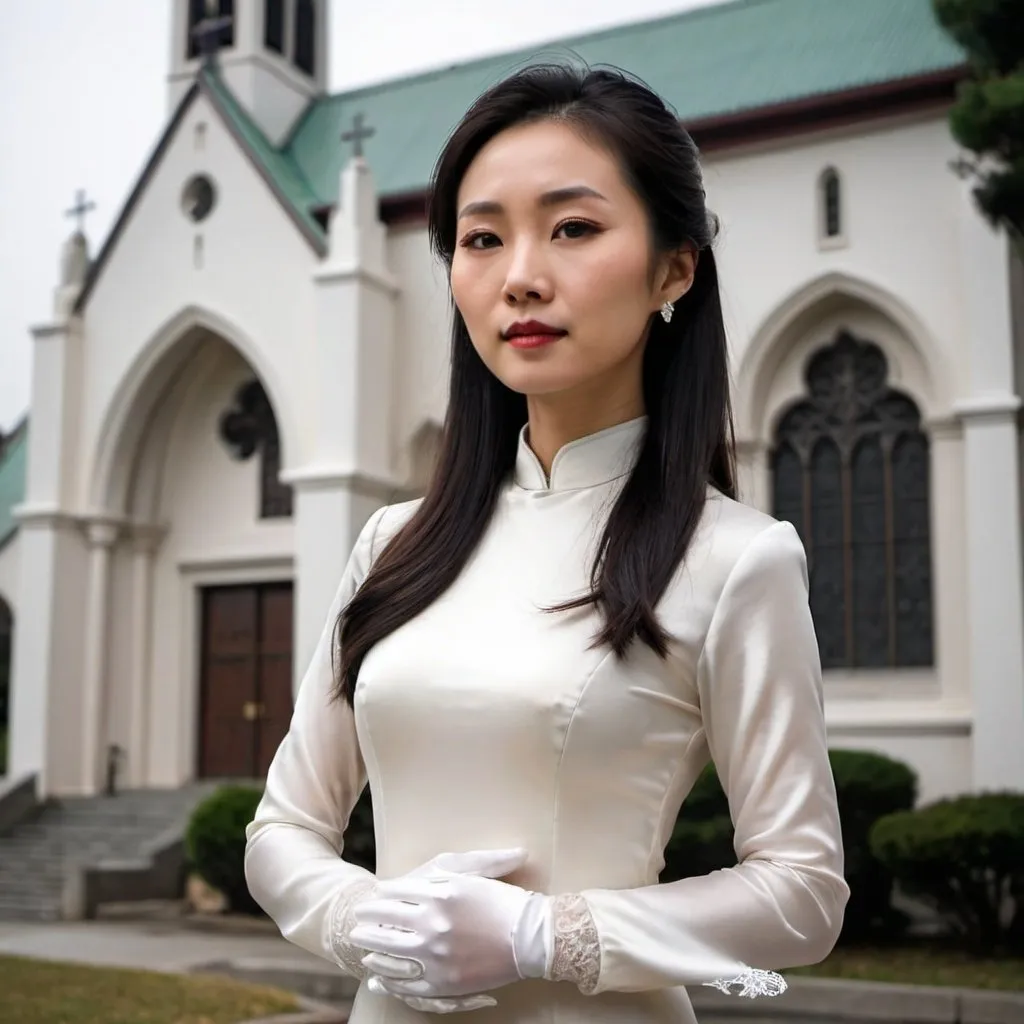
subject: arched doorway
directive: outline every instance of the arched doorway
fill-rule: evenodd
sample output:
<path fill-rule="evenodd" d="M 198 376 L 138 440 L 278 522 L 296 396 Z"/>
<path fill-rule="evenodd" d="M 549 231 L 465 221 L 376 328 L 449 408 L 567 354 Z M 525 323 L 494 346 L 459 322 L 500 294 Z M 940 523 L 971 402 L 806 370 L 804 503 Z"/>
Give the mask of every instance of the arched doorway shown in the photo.
<path fill-rule="evenodd" d="M 132 370 L 132 386 L 110 412 L 96 460 L 100 505 L 127 525 L 115 541 L 106 621 L 107 653 L 102 660 L 99 735 L 124 750 L 126 783 L 138 786 L 178 784 L 197 777 L 260 777 L 284 733 L 291 715 L 294 546 L 291 491 L 279 478 L 288 437 L 270 387 L 241 344 L 208 323 L 187 324 L 139 374 Z"/>

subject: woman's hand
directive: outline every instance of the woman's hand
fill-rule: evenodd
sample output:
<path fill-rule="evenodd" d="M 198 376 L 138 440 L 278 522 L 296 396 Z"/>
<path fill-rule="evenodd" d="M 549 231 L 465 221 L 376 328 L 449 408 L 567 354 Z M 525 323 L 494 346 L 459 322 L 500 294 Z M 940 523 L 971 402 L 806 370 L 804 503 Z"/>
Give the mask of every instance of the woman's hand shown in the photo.
<path fill-rule="evenodd" d="M 376 978 L 373 988 L 398 997 L 441 998 L 480 994 L 524 978 L 543 974 L 544 963 L 523 964 L 517 961 L 515 935 L 521 920 L 536 918 L 537 903 L 547 898 L 493 878 L 440 870 L 427 877 L 408 876 L 379 883 L 372 897 L 357 905 L 351 940 L 370 952 L 361 962 Z"/>

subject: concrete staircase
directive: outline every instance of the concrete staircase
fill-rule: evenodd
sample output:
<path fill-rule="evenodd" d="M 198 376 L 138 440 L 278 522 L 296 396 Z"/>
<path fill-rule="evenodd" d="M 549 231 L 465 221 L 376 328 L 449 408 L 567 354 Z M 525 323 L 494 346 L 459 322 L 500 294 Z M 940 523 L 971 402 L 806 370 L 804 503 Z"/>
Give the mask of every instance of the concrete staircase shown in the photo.
<path fill-rule="evenodd" d="M 111 797 L 63 798 L 47 803 L 37 815 L 15 827 L 10 833 L 0 836 L 0 920 L 54 920 L 61 919 L 65 884 L 74 866 L 109 861 L 133 861 L 145 856 L 149 846 L 159 839 L 176 835 L 183 836 L 191 810 L 215 787 L 197 783 L 178 790 L 128 790 Z"/>

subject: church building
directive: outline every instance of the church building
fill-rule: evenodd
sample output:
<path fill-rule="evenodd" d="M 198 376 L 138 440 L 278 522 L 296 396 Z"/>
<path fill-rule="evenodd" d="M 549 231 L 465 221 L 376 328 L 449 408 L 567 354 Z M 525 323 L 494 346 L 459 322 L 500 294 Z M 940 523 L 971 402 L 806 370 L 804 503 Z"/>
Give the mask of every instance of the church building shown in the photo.
<path fill-rule="evenodd" d="M 1020 429 L 1024 280 L 1004 235 L 988 226 L 952 165 L 958 154 L 946 120 L 965 58 L 934 21 L 930 0 L 738 0 L 335 94 L 328 92 L 326 0 L 174 0 L 167 125 L 98 252 L 77 229 L 61 252 L 52 316 L 34 329 L 31 404 L 25 422 L 0 441 L 0 655 L 10 673 L 8 778 L 36 777 L 38 795 L 96 794 L 114 762 L 123 787 L 168 789 L 202 778 L 261 778 L 288 724 L 292 701 L 358 531 L 376 507 L 423 493 L 445 412 L 449 307 L 445 273 L 429 256 L 424 213 L 430 170 L 449 132 L 480 91 L 530 60 L 573 59 L 625 67 L 668 98 L 702 150 L 709 204 L 721 219 L 718 256 L 731 349 L 743 500 L 796 525 L 808 551 L 831 744 L 892 754 L 919 772 L 922 798 L 1024 784 L 1024 658 Z"/>

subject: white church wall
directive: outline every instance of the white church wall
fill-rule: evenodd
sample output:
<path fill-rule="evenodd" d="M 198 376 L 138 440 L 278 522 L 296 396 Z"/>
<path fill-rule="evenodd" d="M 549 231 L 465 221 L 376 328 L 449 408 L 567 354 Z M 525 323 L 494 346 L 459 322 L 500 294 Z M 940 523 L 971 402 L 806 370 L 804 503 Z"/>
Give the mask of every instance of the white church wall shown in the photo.
<path fill-rule="evenodd" d="M 926 727 L 909 724 L 897 729 L 883 727 L 839 729 L 829 727 L 829 746 L 842 749 L 866 750 L 893 758 L 906 764 L 916 772 L 918 779 L 918 804 L 924 804 L 946 797 L 971 792 L 972 764 L 971 741 L 968 726 Z"/>
<path fill-rule="evenodd" d="M 109 442 L 111 410 L 128 406 L 126 396 L 155 361 L 157 350 L 174 345 L 190 323 L 200 319 L 217 324 L 257 367 L 275 404 L 286 463 L 301 462 L 309 432 L 304 415 L 315 369 L 310 358 L 313 334 L 313 298 L 308 278 L 317 258 L 203 97 L 193 104 L 138 201 L 89 298 L 83 366 L 84 403 L 77 462 L 85 470 L 78 484 L 79 500 L 86 505 L 97 498 L 87 490 L 96 478 L 96 452 Z M 208 173 L 218 192 L 209 218 L 196 226 L 182 211 L 182 190 L 193 174 Z"/>
<path fill-rule="evenodd" d="M 770 148 L 710 156 L 704 162 L 709 205 L 722 220 L 718 251 L 724 305 L 730 326 L 735 365 L 741 365 L 746 349 L 773 311 L 810 282 L 828 273 L 838 272 L 890 293 L 920 320 L 925 336 L 922 341 L 936 365 L 929 367 L 938 384 L 937 409 L 951 397 L 942 388 L 961 368 L 958 363 L 965 313 L 960 287 L 958 212 L 963 201 L 961 184 L 947 165 L 956 153 L 942 112 L 931 116 L 850 127 L 827 134 L 773 142 Z M 845 245 L 825 249 L 819 246 L 818 176 L 828 166 L 838 169 L 842 184 Z"/>
<path fill-rule="evenodd" d="M 777 419 L 803 391 L 803 368 L 813 351 L 831 341 L 843 325 L 881 346 L 889 363 L 891 383 L 911 396 L 922 411 L 931 446 L 931 494 L 935 668 L 928 670 L 825 672 L 826 699 L 831 743 L 885 752 L 909 762 L 921 776 L 924 799 L 971 787 L 971 711 L 965 590 L 966 566 L 962 437 L 958 426 L 949 419 L 954 385 L 964 374 L 962 339 L 966 330 L 958 239 L 961 184 L 947 166 L 955 153 L 943 114 L 842 130 L 759 149 L 711 157 L 705 161 L 709 204 L 723 221 L 718 250 L 723 296 L 737 380 L 737 420 L 741 440 L 753 445 L 741 479 L 747 500 L 771 511 L 771 480 L 767 451 Z M 818 177 L 827 166 L 838 169 L 842 190 L 843 237 L 834 245 L 820 245 Z"/>

